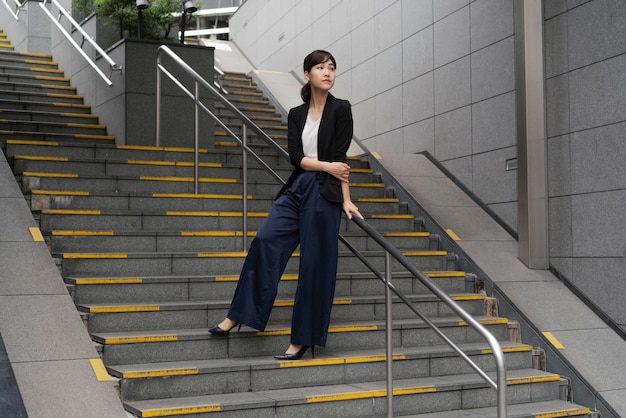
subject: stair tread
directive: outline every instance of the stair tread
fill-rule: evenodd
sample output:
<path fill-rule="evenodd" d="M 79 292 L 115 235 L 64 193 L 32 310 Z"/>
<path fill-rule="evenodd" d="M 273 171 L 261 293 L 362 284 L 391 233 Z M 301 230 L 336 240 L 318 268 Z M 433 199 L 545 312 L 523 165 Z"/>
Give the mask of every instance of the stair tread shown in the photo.
<path fill-rule="evenodd" d="M 507 405 L 507 418 L 548 417 L 553 418 L 586 415 L 590 412 L 589 408 L 571 402 L 560 400 L 552 400 L 529 403 L 515 404 Z M 457 410 L 431 413 L 408 415 L 403 418 L 497 418 L 497 412 L 495 407 L 480 408 Z"/>
<path fill-rule="evenodd" d="M 134 252 L 124 251 L 120 252 L 112 251 L 79 252 L 71 251 L 51 251 L 52 256 L 67 258 L 100 258 L 119 258 L 118 255 L 124 255 L 124 258 L 149 258 L 172 257 L 170 258 L 182 257 L 219 258 L 217 257 L 234 258 L 246 258 L 247 252 L 241 251 L 210 251 L 138 251 Z M 450 253 L 440 250 L 421 250 L 419 251 L 401 251 L 406 257 L 415 256 L 445 256 Z M 382 250 L 361 250 L 360 252 L 366 257 L 383 256 L 386 251 Z M 352 252 L 348 250 L 339 250 L 339 257 L 351 256 Z M 299 257 L 300 253 L 296 251 L 292 255 L 292 257 Z"/>
<path fill-rule="evenodd" d="M 100 303 L 76 303 L 80 311 L 95 313 L 106 312 L 127 312 L 179 310 L 194 309 L 221 308 L 227 308 L 231 301 L 229 300 L 212 299 L 214 300 L 196 300 L 174 301 L 148 302 Z M 335 304 L 348 304 L 355 305 L 361 303 L 384 303 L 385 299 L 383 295 L 371 295 L 367 296 L 356 296 L 334 297 Z M 448 294 L 452 299 L 457 301 L 466 300 L 484 300 L 485 296 L 481 294 L 467 293 L 453 293 Z M 433 294 L 405 294 L 406 298 L 415 302 L 434 301 L 439 301 L 439 298 Z M 293 302 L 293 298 L 283 298 L 279 297 L 275 300 L 279 304 L 289 303 Z"/>
<path fill-rule="evenodd" d="M 309 358 L 295 362 L 281 362 L 267 356 L 247 357 L 232 359 L 214 359 L 119 365 L 112 365 L 107 368 L 110 374 L 116 377 L 131 379 L 178 375 L 186 373 L 191 370 L 198 374 L 250 369 L 259 367 L 280 369 L 282 367 L 309 367 L 313 365 L 330 365 L 340 363 L 346 363 L 384 361 L 386 357 L 385 348 L 380 349 L 352 350 L 316 350 L 316 359 Z M 400 360 L 409 360 L 434 357 L 458 357 L 457 353 L 447 345 L 434 345 L 423 347 L 394 347 L 394 358 Z M 478 354 L 491 355 L 491 349 L 486 343 L 461 343 L 457 345 L 467 354 L 472 355 Z M 526 344 L 507 341 L 499 342 L 503 352 L 525 352 L 532 351 L 532 346 Z"/>
<path fill-rule="evenodd" d="M 146 283 L 173 282 L 190 282 L 213 281 L 233 281 L 238 279 L 238 275 L 226 276 L 205 275 L 199 276 L 181 275 L 183 276 L 171 275 L 172 276 L 165 275 L 163 276 L 145 276 L 141 277 L 133 276 L 121 276 L 107 277 L 99 276 L 95 277 L 75 276 L 69 276 L 65 277 L 66 281 L 72 284 L 79 285 L 92 285 L 96 284 L 100 285 L 126 283 L 133 283 L 137 284 Z M 424 273 L 430 277 L 453 277 L 451 278 L 465 277 L 465 272 L 461 271 L 438 271 L 434 272 L 426 271 Z M 337 275 L 338 279 L 360 277 L 371 277 L 371 273 L 366 272 L 358 273 L 345 273 L 339 272 Z M 412 273 L 405 271 L 392 273 L 394 277 L 412 277 Z M 296 277 L 289 275 L 288 279 L 296 280 Z"/>
<path fill-rule="evenodd" d="M 41 230 L 42 235 L 47 236 L 74 236 L 78 237 L 83 236 L 122 236 L 126 237 L 131 236 L 147 237 L 156 236 L 179 237 L 183 238 L 188 237 L 198 237 L 205 236 L 209 237 L 216 236 L 242 236 L 242 230 L 191 230 L 169 231 L 159 231 L 153 230 L 147 231 L 127 230 L 115 230 L 111 229 L 107 230 L 64 230 L 54 229 L 52 230 Z M 345 237 L 360 237 L 366 235 L 364 231 L 347 231 L 341 234 Z M 426 238 L 430 237 L 430 233 L 414 233 L 408 232 L 402 235 L 409 237 L 419 237 Z M 258 213 L 252 215 L 261 216 L 266 216 L 268 213 Z M 390 234 L 383 234 L 383 236 L 390 236 Z"/>
<path fill-rule="evenodd" d="M 38 111 L 32 110 L 6 109 L 0 108 L 0 115 L 7 114 L 23 114 L 37 116 L 42 116 L 64 118 L 70 117 L 86 119 L 98 119 L 98 116 L 90 113 L 79 113 L 57 112 Z M 26 121 L 29 122 L 36 122 L 34 121 Z"/>
<path fill-rule="evenodd" d="M 158 216 L 162 215 L 175 216 L 185 216 L 212 217 L 223 216 L 228 217 L 241 216 L 241 212 L 218 210 L 183 211 L 159 210 L 122 209 L 39 209 L 32 212 L 43 214 L 72 215 L 95 215 L 124 216 L 131 215 L 138 216 L 142 215 L 151 216 Z M 205 194 L 195 195 L 192 193 L 153 193 L 143 194 L 115 192 L 106 193 L 100 192 L 47 190 L 33 190 L 24 194 L 46 194 L 69 195 L 99 196 L 106 197 L 127 197 L 131 196 L 142 197 L 154 197 L 155 194 L 161 197 L 168 197 L 165 195 L 170 195 L 177 198 L 211 198 L 215 196 Z M 411 218 L 411 215 L 382 214 L 363 214 L 365 219 L 375 217 L 380 218 L 386 216 L 390 218 Z M 255 200 L 273 200 L 274 196 L 266 195 L 268 196 L 254 196 Z M 247 215 L 258 216 L 266 216 L 268 212 L 258 212 L 250 211 Z"/>
<path fill-rule="evenodd" d="M 306 404 L 351 399 L 375 398 L 386 396 L 386 381 L 376 381 L 357 384 L 344 384 L 273 390 L 269 391 L 231 393 L 226 394 L 125 402 L 132 412 L 138 413 L 142 411 L 168 409 L 170 412 L 182 414 L 193 408 L 214 408 L 221 411 L 249 408 L 254 404 L 257 408 L 299 404 Z M 476 374 L 439 377 L 432 377 L 394 380 L 394 396 L 399 396 L 420 393 L 429 393 L 467 388 L 488 387 L 486 383 Z M 533 369 L 509 370 L 507 376 L 508 385 L 521 384 L 536 380 L 542 381 L 561 379 L 558 375 Z"/>
<path fill-rule="evenodd" d="M 106 344 L 149 343 L 151 342 L 192 340 L 216 338 L 208 333 L 206 328 L 196 328 L 182 329 L 176 329 L 112 332 L 97 332 L 90 334 L 97 343 Z M 373 331 L 385 329 L 385 321 L 359 321 L 330 323 L 329 333 L 352 331 Z M 285 327 L 280 325 L 268 325 L 264 332 L 245 327 L 242 327 L 241 331 L 230 335 L 231 339 L 248 337 L 260 335 L 288 335 L 290 331 L 290 326 Z M 405 329 L 422 328 L 430 326 L 418 319 L 399 319 L 394 321 L 394 329 Z M 457 317 L 437 317 L 430 320 L 439 326 L 468 326 Z M 482 324 L 508 324 L 507 318 L 480 315 L 473 318 Z"/>
<path fill-rule="evenodd" d="M 140 145 L 120 145 L 104 143 L 99 144 L 87 143 L 80 143 L 69 141 L 65 142 L 61 141 L 53 144 L 47 141 L 20 140 L 18 139 L 7 139 L 6 142 L 11 145 L 25 145 L 46 147 L 53 146 L 61 148 L 65 147 L 74 148 L 89 148 L 93 149 L 98 148 L 131 151 L 160 152 L 168 154 L 181 153 L 186 155 L 194 153 L 194 149 L 187 147 L 163 147 Z M 221 154 L 241 155 L 241 151 L 220 150 L 204 148 L 199 148 L 199 154 Z M 257 153 L 261 156 L 276 156 L 275 152 L 273 153 Z"/>
<path fill-rule="evenodd" d="M 77 127 L 91 129 L 106 129 L 105 125 L 93 124 L 82 124 L 72 123 L 56 122 L 52 122 L 32 120 L 8 119 L 0 119 L 0 123 L 5 124 L 31 125 L 42 126 L 67 127 Z"/>

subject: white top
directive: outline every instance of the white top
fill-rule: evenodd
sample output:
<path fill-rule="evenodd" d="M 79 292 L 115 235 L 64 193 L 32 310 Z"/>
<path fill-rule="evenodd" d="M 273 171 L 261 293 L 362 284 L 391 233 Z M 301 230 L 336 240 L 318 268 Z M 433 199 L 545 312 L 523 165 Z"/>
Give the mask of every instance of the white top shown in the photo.
<path fill-rule="evenodd" d="M 308 116 L 302 134 L 303 151 L 305 156 L 317 160 L 318 158 L 318 133 L 321 117 L 316 121 L 315 121 Z"/>

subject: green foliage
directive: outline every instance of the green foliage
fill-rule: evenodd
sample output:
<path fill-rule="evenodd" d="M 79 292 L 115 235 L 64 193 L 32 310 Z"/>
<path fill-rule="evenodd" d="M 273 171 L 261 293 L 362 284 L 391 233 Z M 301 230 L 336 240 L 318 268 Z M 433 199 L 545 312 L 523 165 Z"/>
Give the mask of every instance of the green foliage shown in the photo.
<path fill-rule="evenodd" d="M 73 7 L 76 12 L 87 15 L 93 13 L 99 18 L 118 29 L 120 38 L 138 38 L 138 13 L 135 0 L 73 0 Z M 172 27 L 177 24 L 180 18 L 172 15 L 182 10 L 182 0 L 149 0 L 149 7 L 143 10 L 144 34 L 144 39 L 163 40 L 172 40 L 171 33 Z"/>

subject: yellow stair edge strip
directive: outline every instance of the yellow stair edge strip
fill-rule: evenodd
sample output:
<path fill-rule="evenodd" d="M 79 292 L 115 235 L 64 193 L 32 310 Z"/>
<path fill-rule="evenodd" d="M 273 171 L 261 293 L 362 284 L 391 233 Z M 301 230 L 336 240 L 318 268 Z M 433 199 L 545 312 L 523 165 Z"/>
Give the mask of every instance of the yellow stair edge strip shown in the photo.
<path fill-rule="evenodd" d="M 101 210 L 86 210 L 64 209 L 45 209 L 40 212 L 46 214 L 72 215 L 101 215 Z"/>
<path fill-rule="evenodd" d="M 86 278 L 84 279 L 79 279 L 75 280 L 75 285 L 98 285 L 121 284 L 143 284 L 143 278 L 116 278 L 112 279 L 102 278 Z"/>
<path fill-rule="evenodd" d="M 24 172 L 23 171 L 22 176 L 31 177 L 37 177 L 58 178 L 79 178 L 78 174 L 72 173 L 57 173 L 35 172 Z"/>
<path fill-rule="evenodd" d="M 32 237 L 34 242 L 44 242 L 44 239 L 40 230 L 38 227 L 29 227 L 29 231 Z"/>
<path fill-rule="evenodd" d="M 194 153 L 194 148 L 178 147 L 163 147 L 149 146 L 127 145 L 117 145 L 115 149 L 126 150 L 153 151 L 183 152 Z M 198 149 L 199 153 L 208 153 L 208 149 Z"/>
<path fill-rule="evenodd" d="M 173 408 L 163 409 L 149 409 L 141 411 L 141 416 L 150 418 L 167 416 L 180 415 L 196 414 L 203 413 L 218 412 L 222 410 L 221 404 L 207 404 L 200 406 L 185 406 Z"/>
<path fill-rule="evenodd" d="M 199 368 L 181 368 L 179 369 L 166 369 L 162 370 L 142 371 L 136 371 L 124 372 L 122 375 L 123 378 L 130 379 L 136 379 L 158 377 L 171 376 L 194 375 L 199 374 Z"/>
<path fill-rule="evenodd" d="M 57 236 L 113 236 L 115 235 L 114 231 L 97 231 L 75 230 L 53 230 L 50 235 Z"/>
<path fill-rule="evenodd" d="M 156 335 L 155 336 L 135 337 L 117 337 L 105 338 L 105 344 L 117 345 L 122 344 L 147 343 L 162 342 L 173 342 L 178 341 L 178 335 Z"/>
<path fill-rule="evenodd" d="M 7 144 L 16 145 L 28 145 L 49 146 L 59 146 L 59 142 L 53 141 L 44 141 L 24 140 L 20 140 L 10 139 L 6 141 Z"/>
<path fill-rule="evenodd" d="M 33 190 L 32 189 L 31 194 L 38 195 L 61 195 L 84 196 L 89 196 L 90 194 L 89 192 L 85 191 L 74 191 L 52 190 Z"/>
<path fill-rule="evenodd" d="M 360 399 L 372 397 L 383 397 L 387 396 L 387 390 L 370 390 L 372 391 L 352 392 L 348 392 L 333 394 L 311 396 L 307 397 L 307 403 L 317 403 L 339 401 L 343 400 Z M 429 385 L 424 386 L 419 386 L 393 389 L 393 395 L 402 395 L 424 393 L 433 393 L 437 391 L 435 386 Z"/>
<path fill-rule="evenodd" d="M 127 259 L 129 254 L 125 253 L 64 253 L 62 257 L 65 259 Z"/>
<path fill-rule="evenodd" d="M 183 182 L 194 182 L 194 178 L 192 177 L 161 176 L 140 176 L 139 179 L 143 181 L 160 181 Z M 197 179 L 199 183 L 226 183 L 233 184 L 237 183 L 237 179 L 221 178 L 201 178 Z"/>
<path fill-rule="evenodd" d="M 209 194 L 177 193 L 153 193 L 151 197 L 166 198 L 184 198 L 207 199 L 228 199 L 239 200 L 244 199 L 242 195 L 216 194 Z M 252 195 L 248 195 L 247 198 L 252 199 Z"/>
<path fill-rule="evenodd" d="M 160 306 L 156 305 L 137 305 L 135 306 L 109 306 L 91 307 L 87 308 L 89 313 L 115 313 L 138 312 L 152 312 L 161 311 Z"/>
<path fill-rule="evenodd" d="M 101 382 L 105 382 L 110 381 L 110 378 L 107 371 L 105 366 L 100 358 L 90 358 L 89 361 L 97 380 Z"/>
<path fill-rule="evenodd" d="M 69 157 L 54 157 L 42 156 L 22 155 L 16 155 L 12 158 L 19 160 L 34 161 L 48 161 L 65 162 L 69 161 Z"/>
<path fill-rule="evenodd" d="M 533 413 L 534 418 L 556 418 L 574 416 L 588 414 L 592 411 L 588 408 L 566 408 L 568 409 L 557 410 L 538 412 Z"/>
<path fill-rule="evenodd" d="M 166 216 L 189 216 L 212 217 L 239 217 L 243 216 L 241 212 L 229 212 L 207 211 L 166 211 Z M 248 212 L 248 217 L 266 217 L 268 214 L 268 212 Z"/>
<path fill-rule="evenodd" d="M 146 165 L 167 166 L 171 166 L 190 167 L 194 166 L 194 162 L 178 161 L 170 161 L 148 160 L 127 160 L 127 163 L 131 165 Z M 197 164 L 201 167 L 220 168 L 224 166 L 220 163 L 199 162 L 201 163 Z"/>

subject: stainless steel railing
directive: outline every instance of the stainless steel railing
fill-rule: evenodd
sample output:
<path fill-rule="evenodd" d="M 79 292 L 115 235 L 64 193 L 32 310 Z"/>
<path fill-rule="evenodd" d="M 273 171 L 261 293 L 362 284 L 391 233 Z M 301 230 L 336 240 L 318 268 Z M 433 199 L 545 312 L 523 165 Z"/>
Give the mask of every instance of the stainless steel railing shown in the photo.
<path fill-rule="evenodd" d="M 19 20 L 19 14 L 20 12 L 23 8 L 26 2 L 26 1 L 21 2 L 18 0 L 11 0 L 11 2 L 15 4 L 15 9 L 14 11 L 10 4 L 6 0 L 2 0 L 2 1 L 11 15 L 13 16 L 15 20 Z"/>
<path fill-rule="evenodd" d="M 63 34 L 70 43 L 87 62 L 105 82 L 108 86 L 112 86 L 111 76 L 113 71 L 121 71 L 122 67 L 116 64 L 106 52 L 95 42 L 73 18 L 69 12 L 56 0 L 49 0 L 51 5 L 56 7 L 59 12 L 58 18 L 55 18 L 51 11 L 46 6 L 48 0 L 44 0 L 38 4 L 45 13 Z M 73 29 L 79 32 L 82 36 L 84 42 L 86 41 L 109 63 L 110 71 L 108 76 L 98 67 L 93 59 L 87 55 L 87 54 L 60 22 L 62 17 L 65 17 L 70 23 Z"/>
<path fill-rule="evenodd" d="M 393 389 L 392 302 L 393 293 L 420 318 L 447 344 L 484 380 L 497 392 L 497 418 L 505 418 L 507 413 L 506 388 L 506 371 L 502 349 L 496 338 L 483 326 L 446 293 L 437 287 L 435 283 L 365 221 L 353 216 L 353 222 L 378 243 L 385 251 L 385 272 L 381 273 L 351 244 L 341 234 L 338 239 L 379 279 L 385 283 L 386 319 L 387 402 L 387 417 L 393 417 Z M 200 110 L 205 112 L 233 138 L 238 141 L 242 148 L 242 180 L 243 250 L 247 250 L 247 156 L 253 157 L 280 182 L 284 184 L 284 180 L 255 153 L 248 145 L 248 130 L 250 130 L 275 150 L 278 155 L 289 161 L 288 153 L 259 128 L 246 116 L 170 49 L 166 46 L 160 46 L 157 51 L 157 90 L 156 145 L 160 146 L 161 73 L 166 75 L 195 103 L 194 121 L 195 125 L 194 134 L 194 190 L 198 193 L 199 162 L 198 114 Z M 493 354 L 496 366 L 496 382 L 483 370 L 455 343 L 448 337 L 399 290 L 392 284 L 391 259 L 396 260 L 443 302 L 474 330 L 486 340 Z M 210 92 L 213 98 L 221 103 L 240 120 L 242 127 L 241 139 L 230 129 L 200 100 L 199 91 L 200 85 Z M 163 66 L 162 53 L 168 55 L 176 65 L 194 80 L 194 92 L 188 89 Z"/>
<path fill-rule="evenodd" d="M 243 187 L 242 196 L 243 239 L 242 246 L 243 250 L 247 250 L 247 237 L 248 233 L 247 218 L 247 189 L 248 185 L 247 172 L 247 157 L 251 156 L 278 180 L 283 183 L 283 179 L 248 146 L 248 130 L 269 141 L 270 144 L 279 155 L 285 156 L 286 152 L 266 135 L 263 131 L 221 94 L 213 85 L 208 82 L 194 70 L 167 46 L 163 45 L 157 49 L 156 110 L 156 147 L 161 145 L 161 79 L 164 74 L 177 85 L 188 97 L 194 101 L 194 193 L 198 195 L 199 171 L 199 114 L 201 110 L 208 115 L 235 140 L 242 146 L 242 183 Z M 211 93 L 212 97 L 220 102 L 242 122 L 242 134 L 241 138 L 223 123 L 200 99 L 200 87 Z M 162 61 L 163 54 L 169 56 L 175 64 L 194 80 L 194 92 L 191 91 L 166 69 Z"/>

